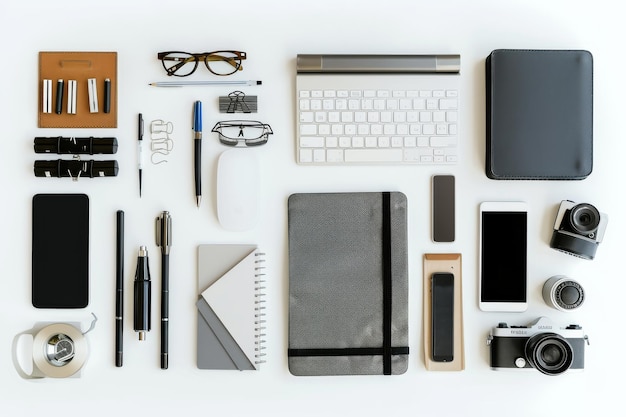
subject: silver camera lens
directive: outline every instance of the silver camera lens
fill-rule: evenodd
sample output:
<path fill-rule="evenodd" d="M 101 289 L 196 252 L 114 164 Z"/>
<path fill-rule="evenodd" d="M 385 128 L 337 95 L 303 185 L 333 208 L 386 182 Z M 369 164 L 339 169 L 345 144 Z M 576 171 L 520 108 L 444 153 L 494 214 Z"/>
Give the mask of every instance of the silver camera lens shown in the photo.
<path fill-rule="evenodd" d="M 527 340 L 525 347 L 526 358 L 532 367 L 547 375 L 558 375 L 568 370 L 573 362 L 573 350 L 569 342 L 561 336 L 554 333 L 538 333 Z"/>
<path fill-rule="evenodd" d="M 545 302 L 550 306 L 561 311 L 571 311 L 581 306 L 584 301 L 585 295 L 582 286 L 577 282 L 563 275 L 550 277 L 544 284 L 542 294 Z"/>
<path fill-rule="evenodd" d="M 570 223 L 572 227 L 577 233 L 588 236 L 593 238 L 600 223 L 600 213 L 593 205 L 586 203 L 581 203 L 573 207 L 570 212 Z"/>

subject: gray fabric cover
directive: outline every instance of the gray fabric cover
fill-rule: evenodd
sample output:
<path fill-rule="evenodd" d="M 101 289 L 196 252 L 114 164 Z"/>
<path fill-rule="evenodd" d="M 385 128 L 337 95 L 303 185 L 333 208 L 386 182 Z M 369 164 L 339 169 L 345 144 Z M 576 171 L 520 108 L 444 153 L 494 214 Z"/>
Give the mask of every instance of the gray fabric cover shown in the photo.
<path fill-rule="evenodd" d="M 338 348 L 383 347 L 383 299 L 382 224 L 383 212 L 382 193 L 330 193 L 326 194 L 295 194 L 289 197 L 289 349 Z M 408 347 L 408 287 L 406 197 L 401 193 L 393 191 L 390 195 L 392 282 L 392 347 Z M 383 374 L 383 355 L 366 356 L 325 356 L 289 357 L 289 371 L 295 375 Z M 408 365 L 408 355 L 393 355 L 392 360 L 392 374 L 404 374 Z"/>

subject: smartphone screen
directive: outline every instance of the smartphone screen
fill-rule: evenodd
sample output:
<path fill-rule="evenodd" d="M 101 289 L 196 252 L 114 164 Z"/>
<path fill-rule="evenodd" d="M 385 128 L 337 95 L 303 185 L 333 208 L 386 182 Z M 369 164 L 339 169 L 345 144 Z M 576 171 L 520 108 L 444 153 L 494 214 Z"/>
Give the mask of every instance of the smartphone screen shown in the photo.
<path fill-rule="evenodd" d="M 434 242 L 453 242 L 455 239 L 455 177 L 452 175 L 433 175 L 432 192 L 433 203 L 432 212 L 432 233 Z"/>
<path fill-rule="evenodd" d="M 433 273 L 431 285 L 432 299 L 432 360 L 438 362 L 449 362 L 453 360 L 454 344 L 454 275 L 451 273 Z"/>
<path fill-rule="evenodd" d="M 481 203 L 480 283 L 480 309 L 487 311 L 525 311 L 527 307 L 527 211 L 525 203 L 497 203 Z"/>
<path fill-rule="evenodd" d="M 33 197 L 32 240 L 32 305 L 38 308 L 84 308 L 88 305 L 89 257 L 89 200 L 85 194 L 38 194 Z"/>

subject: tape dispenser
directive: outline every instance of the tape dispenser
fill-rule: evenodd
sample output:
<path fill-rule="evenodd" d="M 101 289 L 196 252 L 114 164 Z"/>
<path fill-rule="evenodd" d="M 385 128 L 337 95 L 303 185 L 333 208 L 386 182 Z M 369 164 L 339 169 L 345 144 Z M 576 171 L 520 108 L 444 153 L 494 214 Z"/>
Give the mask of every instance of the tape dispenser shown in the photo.
<path fill-rule="evenodd" d="M 88 330 L 83 333 L 80 328 L 80 323 L 36 323 L 33 328 L 16 335 L 13 342 L 13 361 L 18 374 L 25 379 L 80 377 L 80 373 L 88 357 L 88 345 L 85 335 L 95 327 L 97 317 L 92 313 L 93 319 Z M 30 359 L 28 353 L 24 354 L 25 358 L 21 362 L 18 356 L 18 348 L 23 348 L 33 355 Z"/>

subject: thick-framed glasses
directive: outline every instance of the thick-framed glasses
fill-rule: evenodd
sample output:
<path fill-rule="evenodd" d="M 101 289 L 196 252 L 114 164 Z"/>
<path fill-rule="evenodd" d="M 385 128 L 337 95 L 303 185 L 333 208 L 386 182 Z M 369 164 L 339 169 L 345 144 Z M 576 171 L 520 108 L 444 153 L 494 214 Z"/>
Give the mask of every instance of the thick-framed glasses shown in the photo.
<path fill-rule="evenodd" d="M 157 58 L 161 61 L 168 76 L 173 76 L 184 77 L 193 74 L 196 70 L 200 61 L 204 62 L 208 70 L 215 75 L 222 76 L 230 75 L 243 69 L 242 65 L 242 61 L 246 59 L 246 53 L 238 51 L 217 51 L 194 54 L 185 52 L 175 51 L 169 51 L 167 52 L 159 52 Z"/>
<path fill-rule="evenodd" d="M 258 121 L 248 120 L 233 120 L 218 122 L 211 131 L 218 133 L 220 142 L 225 145 L 230 146 L 258 146 L 267 143 L 269 135 L 274 133 L 269 125 Z"/>

